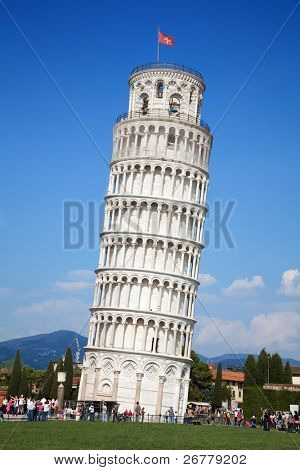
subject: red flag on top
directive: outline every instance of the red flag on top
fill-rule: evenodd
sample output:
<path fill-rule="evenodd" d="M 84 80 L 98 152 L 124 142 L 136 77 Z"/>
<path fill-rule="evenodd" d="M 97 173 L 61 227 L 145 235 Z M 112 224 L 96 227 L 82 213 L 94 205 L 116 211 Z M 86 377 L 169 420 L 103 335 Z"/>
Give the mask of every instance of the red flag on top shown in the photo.
<path fill-rule="evenodd" d="M 165 34 L 159 31 L 159 43 L 161 43 L 168 46 L 173 46 L 174 44 L 174 38 L 171 36 Z"/>

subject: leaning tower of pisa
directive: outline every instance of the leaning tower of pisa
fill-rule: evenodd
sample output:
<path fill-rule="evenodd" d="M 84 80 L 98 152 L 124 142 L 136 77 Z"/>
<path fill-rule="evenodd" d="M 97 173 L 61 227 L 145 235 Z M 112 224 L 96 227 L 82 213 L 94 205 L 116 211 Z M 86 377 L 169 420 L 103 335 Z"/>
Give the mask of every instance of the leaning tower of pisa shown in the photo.
<path fill-rule="evenodd" d="M 137 400 L 151 415 L 161 415 L 172 406 L 179 416 L 183 414 L 187 403 L 190 367 L 190 356 L 194 324 L 195 303 L 198 285 L 198 269 L 203 243 L 202 239 L 206 210 L 205 202 L 208 184 L 208 166 L 212 140 L 209 127 L 201 120 L 201 108 L 205 84 L 200 73 L 184 66 L 154 63 L 134 68 L 129 79 L 129 111 L 118 118 L 113 133 L 113 152 L 108 191 L 105 201 L 105 218 L 101 241 L 99 266 L 96 271 L 95 295 L 91 313 L 89 335 L 83 363 L 78 400 L 118 402 L 120 411 L 133 408 Z"/>

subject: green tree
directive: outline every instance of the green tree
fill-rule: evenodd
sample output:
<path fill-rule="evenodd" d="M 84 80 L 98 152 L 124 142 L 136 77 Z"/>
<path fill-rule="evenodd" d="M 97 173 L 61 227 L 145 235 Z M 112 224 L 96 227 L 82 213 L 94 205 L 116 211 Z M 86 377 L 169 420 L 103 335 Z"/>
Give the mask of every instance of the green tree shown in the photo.
<path fill-rule="evenodd" d="M 244 369 L 244 375 L 245 373 L 244 382 L 244 386 L 255 386 L 256 382 L 256 362 L 254 356 L 251 354 L 249 354 L 245 362 Z"/>
<path fill-rule="evenodd" d="M 66 381 L 64 385 L 64 393 L 65 399 L 70 400 L 71 398 L 72 393 L 73 375 L 73 360 L 72 351 L 70 347 L 67 347 L 66 352 L 64 363 L 64 370 L 66 373 Z"/>
<path fill-rule="evenodd" d="M 22 370 L 21 380 L 20 382 L 19 391 L 19 395 L 24 395 L 22 396 L 26 397 L 29 395 L 28 376 L 27 372 L 27 368 L 24 366 Z"/>
<path fill-rule="evenodd" d="M 222 387 L 223 391 L 222 401 L 228 401 L 228 408 L 231 408 L 232 391 L 231 387 L 228 386 L 224 384 Z"/>
<path fill-rule="evenodd" d="M 12 372 L 10 379 L 8 390 L 7 392 L 8 396 L 13 396 L 18 395 L 19 390 L 21 381 L 22 373 L 21 360 L 20 355 L 20 351 L 18 350 L 17 349 Z"/>
<path fill-rule="evenodd" d="M 41 390 L 45 379 L 46 371 L 44 370 L 37 370 L 30 368 L 32 367 L 27 367 L 27 375 L 29 388 L 31 391 L 34 385 L 40 391 L 36 394 L 35 394 L 34 398 L 41 398 Z"/>
<path fill-rule="evenodd" d="M 214 390 L 214 386 L 212 383 L 211 385 L 201 391 L 202 395 L 202 398 L 204 402 L 208 403 L 212 403 L 213 396 Z M 199 400 L 194 400 L 197 401 Z"/>
<path fill-rule="evenodd" d="M 217 372 L 213 396 L 212 403 L 213 408 L 218 408 L 222 406 L 222 401 L 224 396 L 224 392 L 222 378 L 222 364 L 220 361 L 218 365 Z"/>
<path fill-rule="evenodd" d="M 270 367 L 270 373 L 269 371 L 270 379 L 270 383 L 277 384 L 282 384 L 284 379 L 284 373 L 282 360 L 279 354 L 276 353 L 271 356 L 269 365 Z"/>
<path fill-rule="evenodd" d="M 56 369 L 54 373 L 53 378 L 51 389 L 51 398 L 52 398 L 56 399 L 58 394 L 58 372 L 62 372 L 64 367 L 62 358 L 60 358 L 57 365 Z"/>
<path fill-rule="evenodd" d="M 41 395 L 41 398 L 44 397 L 48 399 L 53 398 L 51 394 L 52 385 L 54 377 L 54 369 L 53 362 L 51 359 L 48 363 L 48 367 L 45 376 L 40 395 Z"/>
<path fill-rule="evenodd" d="M 268 381 L 268 355 L 264 348 L 263 348 L 258 357 L 257 365 L 256 370 L 256 384 L 262 386 Z"/>
<path fill-rule="evenodd" d="M 292 384 L 292 370 L 288 360 L 284 366 L 283 379 L 283 383 L 288 384 Z"/>
<path fill-rule="evenodd" d="M 189 401 L 200 401 L 204 399 L 205 390 L 212 386 L 212 374 L 207 364 L 201 361 L 196 353 L 193 350 L 191 353 L 191 357 L 193 361 L 191 365 L 190 383 L 189 390 Z"/>

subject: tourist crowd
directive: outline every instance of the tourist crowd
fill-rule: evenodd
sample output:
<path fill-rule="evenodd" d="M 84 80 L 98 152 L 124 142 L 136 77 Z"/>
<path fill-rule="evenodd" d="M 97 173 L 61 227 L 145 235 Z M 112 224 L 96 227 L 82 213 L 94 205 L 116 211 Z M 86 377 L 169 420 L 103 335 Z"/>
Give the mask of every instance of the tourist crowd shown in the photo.
<path fill-rule="evenodd" d="M 286 412 L 278 411 L 274 413 L 267 409 L 261 411 L 261 415 L 258 419 L 254 414 L 250 419 L 245 419 L 242 408 L 230 409 L 217 409 L 213 412 L 210 406 L 205 409 L 201 406 L 188 406 L 184 414 L 183 418 L 178 416 L 177 412 L 171 407 L 165 412 L 163 416 L 158 417 L 147 414 L 145 409 L 138 401 L 133 409 L 125 409 L 125 412 L 120 413 L 117 406 L 113 406 L 110 410 L 104 401 L 100 404 L 88 403 L 83 403 L 76 406 L 66 403 L 62 411 L 59 410 L 59 403 L 57 399 L 53 399 L 49 400 L 45 398 L 36 400 L 31 397 L 27 398 L 22 395 L 8 398 L 5 397 L 0 404 L 0 421 L 14 417 L 25 415 L 25 419 L 32 422 L 39 421 L 45 421 L 51 417 L 61 419 L 87 420 L 92 421 L 100 420 L 104 422 L 110 421 L 115 422 L 128 422 L 132 421 L 139 422 L 161 422 L 175 424 L 183 421 L 184 424 L 197 424 L 220 425 L 253 428 L 262 427 L 266 432 L 272 429 L 291 432 L 300 431 L 300 421 L 298 412 Z"/>
<path fill-rule="evenodd" d="M 209 409 L 205 414 L 202 409 L 195 407 L 197 408 L 188 408 L 184 416 L 184 423 L 188 424 L 197 423 L 197 421 L 202 424 L 206 423 L 212 425 L 216 425 L 220 424 L 228 426 L 245 427 L 254 429 L 261 426 L 265 431 L 269 431 L 271 429 L 282 430 L 290 432 L 295 431 L 300 431 L 300 423 L 299 414 L 296 410 L 295 413 L 278 411 L 275 413 L 271 413 L 271 411 L 266 409 L 261 411 L 261 415 L 258 419 L 256 415 L 252 415 L 250 419 L 245 419 L 243 410 L 241 408 L 233 409 L 228 409 L 222 410 L 218 409 L 213 412 Z"/>
<path fill-rule="evenodd" d="M 140 406 L 139 402 L 137 402 L 133 412 L 129 409 L 125 409 L 124 413 L 119 413 L 117 406 L 113 406 L 111 411 L 109 414 L 107 406 L 104 401 L 100 406 L 99 411 L 95 411 L 95 407 L 93 403 L 88 407 L 84 404 L 78 407 L 77 408 L 77 414 L 82 420 L 88 419 L 91 421 L 95 421 L 95 419 L 99 419 L 103 422 L 108 422 L 106 421 L 111 420 L 114 422 L 124 421 L 128 421 L 144 422 L 145 408 Z"/>
<path fill-rule="evenodd" d="M 19 398 L 18 396 L 8 398 L 4 397 L 0 406 L 0 416 L 3 421 L 5 413 L 9 421 L 10 416 L 27 415 L 28 421 L 46 421 L 50 416 L 58 414 L 59 408 L 58 399 L 47 400 L 45 397 L 40 400 L 36 400 L 31 397 L 25 398 L 22 394 Z"/>
<path fill-rule="evenodd" d="M 263 427 L 265 431 L 270 431 L 271 428 L 281 431 L 295 432 L 300 431 L 300 423 L 299 414 L 297 411 L 285 413 L 281 411 L 276 411 L 278 412 L 272 414 L 271 411 L 266 409 L 262 411 L 261 421 L 260 422 Z"/>

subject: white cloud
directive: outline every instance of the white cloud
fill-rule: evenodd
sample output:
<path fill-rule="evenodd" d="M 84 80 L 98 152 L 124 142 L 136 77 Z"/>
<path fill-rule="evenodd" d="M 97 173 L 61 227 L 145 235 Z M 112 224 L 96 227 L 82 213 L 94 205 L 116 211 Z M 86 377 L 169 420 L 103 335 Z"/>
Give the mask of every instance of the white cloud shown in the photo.
<path fill-rule="evenodd" d="M 287 296 L 300 296 L 300 271 L 297 269 L 291 269 L 283 272 L 281 282 L 281 286 L 279 290 L 278 289 L 278 293 Z"/>
<path fill-rule="evenodd" d="M 62 329 L 80 332 L 84 325 L 88 325 L 89 317 L 89 309 L 90 305 L 80 300 L 72 297 L 61 299 L 49 299 L 39 302 L 33 303 L 27 306 L 21 307 L 12 312 L 11 317 L 14 325 L 14 337 L 19 336 L 27 336 L 33 330 L 37 332 L 44 333 Z M 9 335 L 9 330 L 6 334 Z"/>
<path fill-rule="evenodd" d="M 65 291 L 75 291 L 89 289 L 93 286 L 93 284 L 89 282 L 85 281 L 65 281 L 59 282 L 60 281 L 56 282 L 55 281 L 54 287 L 60 290 Z"/>
<path fill-rule="evenodd" d="M 78 269 L 76 270 L 72 270 L 68 272 L 66 277 L 67 277 L 68 280 L 75 281 L 79 280 L 82 281 L 87 281 L 94 280 L 95 278 L 95 274 L 93 271 L 85 269 Z"/>
<path fill-rule="evenodd" d="M 66 281 L 58 281 L 54 283 L 54 287 L 59 290 L 64 291 L 79 291 L 89 289 L 93 287 L 95 278 L 95 272 L 88 270 L 83 270 L 79 269 L 77 270 L 73 270 L 69 271 L 66 275 Z"/>
<path fill-rule="evenodd" d="M 59 299 L 48 299 L 40 302 L 36 302 L 28 306 L 20 307 L 13 312 L 15 316 L 30 316 L 39 315 L 43 317 L 49 314 L 54 320 L 55 315 L 63 313 L 70 311 L 79 310 L 88 306 L 83 302 L 81 300 L 70 297 L 71 298 Z"/>
<path fill-rule="evenodd" d="M 299 354 L 300 318 L 300 314 L 290 311 L 283 311 L 266 314 L 260 314 L 253 317 L 248 325 L 239 320 L 226 321 L 216 318 L 212 320 L 208 317 L 200 316 L 198 323 L 200 332 L 196 335 L 194 349 L 201 347 L 202 352 L 205 351 L 205 346 L 215 351 L 219 349 L 223 353 L 225 348 L 228 349 L 227 341 L 235 352 L 246 352 L 250 351 L 255 352 L 259 351 L 264 347 L 274 352 Z"/>
<path fill-rule="evenodd" d="M 216 279 L 211 275 L 207 273 L 208 274 L 199 274 L 199 280 L 201 285 L 204 286 L 211 285 L 215 283 L 216 283 Z"/>
<path fill-rule="evenodd" d="M 11 294 L 14 291 L 10 288 L 2 287 L 0 287 L 0 297 L 4 297 Z"/>
<path fill-rule="evenodd" d="M 222 293 L 227 296 L 232 297 L 238 297 L 238 298 L 251 296 L 257 293 L 260 288 L 264 287 L 264 283 L 261 276 L 255 275 L 250 281 L 248 278 L 242 279 L 238 279 L 234 281 L 226 288 L 222 289 Z"/>

